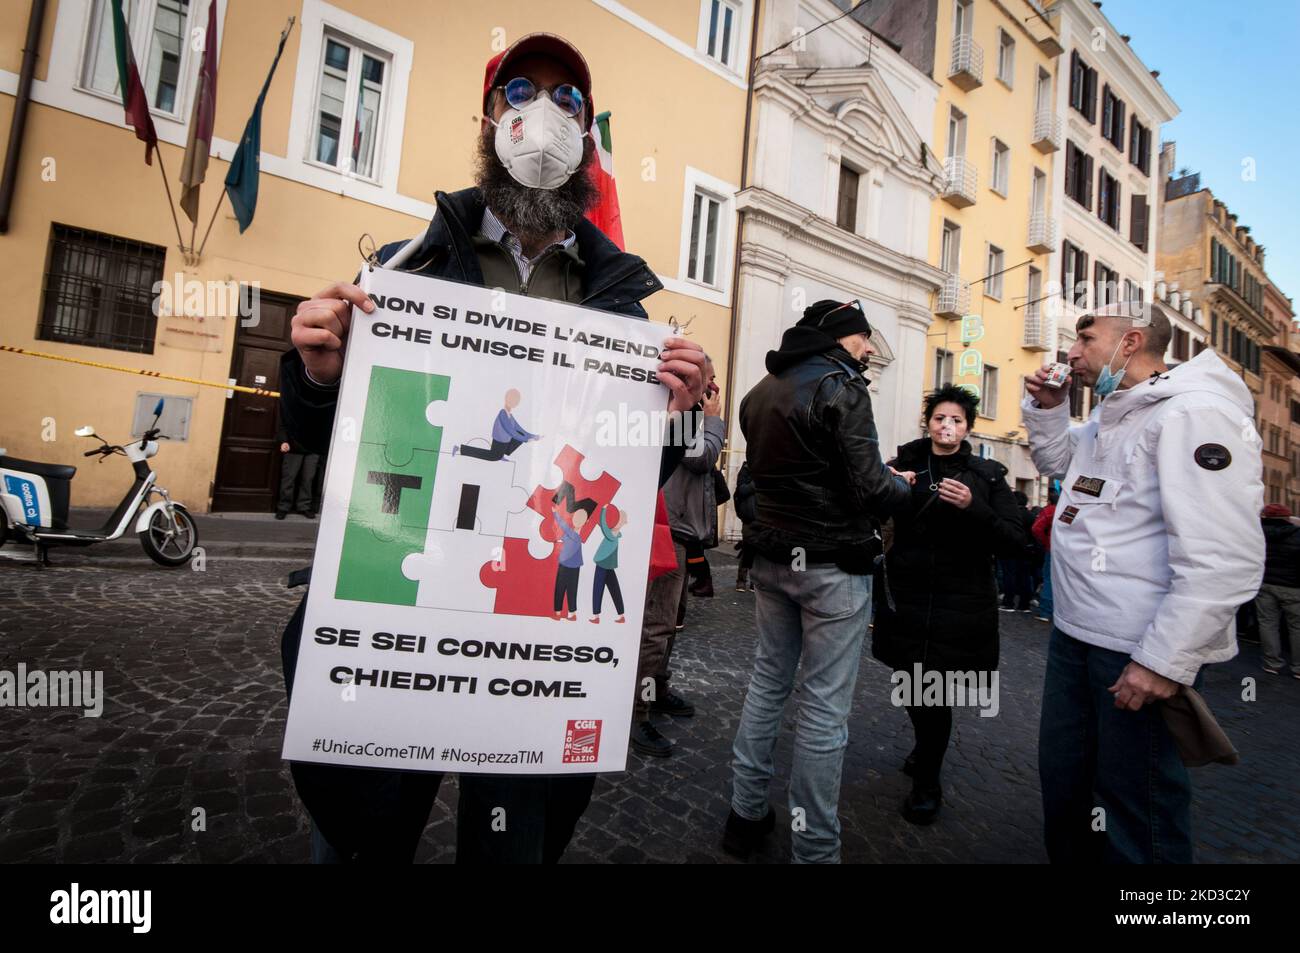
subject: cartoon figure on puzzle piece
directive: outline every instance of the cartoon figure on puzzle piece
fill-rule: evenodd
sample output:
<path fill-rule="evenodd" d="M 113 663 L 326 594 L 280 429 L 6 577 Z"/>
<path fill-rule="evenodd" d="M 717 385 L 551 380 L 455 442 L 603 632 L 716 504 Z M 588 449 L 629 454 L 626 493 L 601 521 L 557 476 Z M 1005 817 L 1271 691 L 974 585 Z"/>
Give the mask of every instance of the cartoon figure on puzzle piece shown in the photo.
<path fill-rule="evenodd" d="M 607 471 L 593 478 L 582 473 L 584 455 L 566 443 L 553 460 L 561 475 L 553 485 L 536 485 L 527 503 L 525 512 L 511 514 L 502 543 L 501 559 L 483 563 L 479 577 L 482 586 L 495 590 L 494 613 L 557 619 L 555 604 L 555 587 L 564 534 L 554 515 L 558 506 L 563 522 L 567 513 L 574 513 L 578 501 L 591 501 L 576 532 L 581 542 L 595 533 L 597 521 L 590 518 L 598 508 L 609 506 L 607 523 L 615 525 L 622 508 L 613 502 L 622 483 Z M 575 593 L 565 593 L 576 615 Z"/>
<path fill-rule="evenodd" d="M 615 524 L 611 529 L 607 520 L 609 506 L 601 507 L 599 525 L 603 538 L 594 556 L 595 569 L 593 583 L 593 615 L 589 622 L 599 623 L 604 591 L 608 589 L 618 615 L 614 622 L 622 623 L 626 622 L 622 594 L 616 573 L 622 528 L 628 522 L 625 512 L 618 512 Z"/>
<path fill-rule="evenodd" d="M 505 459 L 525 442 L 538 440 L 541 435 L 529 433 L 515 419 L 513 412 L 521 400 L 520 391 L 512 388 L 505 393 L 503 409 L 496 416 L 492 430 L 491 447 L 485 449 L 463 444 L 452 447 L 452 456 L 459 454 L 469 457 L 490 461 L 495 461 Z"/>
<path fill-rule="evenodd" d="M 560 550 L 556 572 L 554 591 L 554 620 L 576 621 L 578 584 L 583 561 L 582 548 L 583 541 L 581 531 L 597 506 L 596 501 L 588 498 L 575 500 L 572 486 L 565 482 L 553 497 L 552 516 L 560 535 Z M 563 501 L 570 515 L 567 521 L 561 514 L 557 504 Z M 564 610 L 566 597 L 568 606 L 567 615 Z"/>

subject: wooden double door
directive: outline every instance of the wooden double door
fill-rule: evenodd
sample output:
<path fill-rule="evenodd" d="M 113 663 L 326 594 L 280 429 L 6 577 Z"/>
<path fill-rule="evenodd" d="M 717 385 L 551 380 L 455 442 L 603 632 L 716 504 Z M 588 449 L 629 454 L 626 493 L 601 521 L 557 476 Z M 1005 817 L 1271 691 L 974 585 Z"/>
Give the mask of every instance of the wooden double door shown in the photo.
<path fill-rule="evenodd" d="M 236 392 L 226 403 L 212 502 L 213 511 L 270 512 L 274 510 L 279 489 L 281 457 L 278 436 L 278 399 Z M 257 324 L 245 327 L 243 321 L 237 331 L 229 376 L 239 385 L 279 391 L 280 356 L 290 347 L 291 320 L 301 299 L 261 290 Z"/>

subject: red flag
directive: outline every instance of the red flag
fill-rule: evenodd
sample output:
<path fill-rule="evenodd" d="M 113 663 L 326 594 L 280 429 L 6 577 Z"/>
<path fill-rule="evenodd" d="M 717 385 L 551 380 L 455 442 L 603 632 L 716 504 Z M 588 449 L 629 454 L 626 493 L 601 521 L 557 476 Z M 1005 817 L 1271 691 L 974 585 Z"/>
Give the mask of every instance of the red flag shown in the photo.
<path fill-rule="evenodd" d="M 217 87 L 217 31 L 216 0 L 210 0 L 204 50 L 199 72 L 189 131 L 189 135 L 180 176 L 182 187 L 179 205 L 193 222 L 197 222 L 200 187 L 205 180 L 214 123 Z"/>
<path fill-rule="evenodd" d="M 621 217 L 614 176 L 612 156 L 612 143 L 609 124 L 610 113 L 606 111 L 597 115 L 591 126 L 599 161 L 590 167 L 591 178 L 599 190 L 598 202 L 587 212 L 588 219 L 594 224 L 621 249 L 625 248 L 624 238 L 621 225 Z"/>
<path fill-rule="evenodd" d="M 112 0 L 112 17 L 119 83 L 125 109 L 125 121 L 135 129 L 137 138 L 146 143 L 146 163 L 152 165 L 152 152 L 157 146 L 157 134 L 154 127 L 147 99 L 132 51 L 121 0 Z"/>

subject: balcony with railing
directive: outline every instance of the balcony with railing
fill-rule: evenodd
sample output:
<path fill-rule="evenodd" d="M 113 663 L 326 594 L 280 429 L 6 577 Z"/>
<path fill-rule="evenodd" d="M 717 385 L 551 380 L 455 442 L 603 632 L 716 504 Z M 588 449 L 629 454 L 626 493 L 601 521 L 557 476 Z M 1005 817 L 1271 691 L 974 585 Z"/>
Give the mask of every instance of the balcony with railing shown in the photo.
<path fill-rule="evenodd" d="M 969 311 L 970 301 L 970 283 L 961 279 L 957 275 L 947 274 L 939 288 L 936 316 L 947 318 L 960 318 Z"/>
<path fill-rule="evenodd" d="M 968 207 L 976 202 L 977 171 L 974 165 L 961 156 L 949 156 L 944 163 L 944 179 L 941 197 L 957 208 Z"/>
<path fill-rule="evenodd" d="M 1024 310 L 1023 347 L 1030 350 L 1043 352 L 1052 350 L 1054 336 L 1050 317 L 1045 314 L 1043 306 L 1044 302 L 1036 301 L 1026 304 Z"/>
<path fill-rule="evenodd" d="M 1029 221 L 1027 247 L 1035 253 L 1049 253 L 1056 247 L 1057 229 L 1056 222 L 1045 213 L 1038 212 L 1031 214 Z"/>
<path fill-rule="evenodd" d="M 961 34 L 953 38 L 949 78 L 958 86 L 964 90 L 969 91 L 982 85 L 983 57 L 982 49 L 969 34 Z"/>
<path fill-rule="evenodd" d="M 1045 155 L 1060 150 L 1062 139 L 1062 120 L 1049 109 L 1039 109 L 1035 115 L 1032 145 Z"/>

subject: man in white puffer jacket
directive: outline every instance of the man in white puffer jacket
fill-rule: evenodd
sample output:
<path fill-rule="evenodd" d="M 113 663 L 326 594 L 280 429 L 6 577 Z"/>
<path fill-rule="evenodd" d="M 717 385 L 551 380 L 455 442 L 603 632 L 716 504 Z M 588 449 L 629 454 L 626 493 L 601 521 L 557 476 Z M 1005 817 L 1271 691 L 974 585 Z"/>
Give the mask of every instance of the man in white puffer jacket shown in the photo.
<path fill-rule="evenodd" d="M 1052 532 L 1054 615 L 1040 725 L 1039 761 L 1047 849 L 1052 862 L 1191 862 L 1190 781 L 1158 705 L 1197 679 L 1201 666 L 1236 655 L 1235 612 L 1260 589 L 1265 547 L 1258 517 L 1263 496 L 1260 441 L 1254 426 L 1252 397 L 1243 382 L 1211 349 L 1170 370 L 1162 360 L 1172 332 L 1164 304 L 1111 305 L 1078 319 L 1076 340 L 1067 357 L 1074 376 L 1104 397 L 1086 423 L 1070 426 L 1067 383 L 1057 391 L 1046 386 L 1046 367 L 1027 378 L 1023 413 L 1035 465 L 1043 475 L 1063 477 Z"/>

